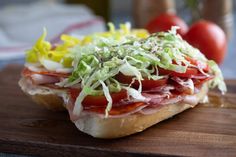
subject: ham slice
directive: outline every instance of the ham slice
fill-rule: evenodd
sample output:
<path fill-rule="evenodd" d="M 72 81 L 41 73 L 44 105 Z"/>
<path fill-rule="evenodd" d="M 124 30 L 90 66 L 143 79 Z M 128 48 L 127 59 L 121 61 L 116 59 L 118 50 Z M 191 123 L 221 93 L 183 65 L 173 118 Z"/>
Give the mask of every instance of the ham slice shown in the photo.
<path fill-rule="evenodd" d="M 156 87 L 148 90 L 142 91 L 145 93 L 169 93 L 171 89 L 172 90 L 173 90 L 176 88 L 172 85 L 162 85 L 164 86 Z"/>
<path fill-rule="evenodd" d="M 32 82 L 37 85 L 46 84 L 56 83 L 60 81 L 61 80 L 57 77 L 44 75 L 38 74 L 32 74 L 30 78 L 31 78 Z"/>
<path fill-rule="evenodd" d="M 28 68 L 24 68 L 22 72 L 22 75 L 25 77 L 29 77 L 32 81 L 34 84 L 39 85 L 48 84 L 52 84 L 56 83 L 65 78 L 69 76 L 71 74 L 67 73 L 62 73 L 46 71 L 41 68 L 40 70 L 41 70 L 40 72 L 38 68 L 37 71 L 33 71 Z"/>
<path fill-rule="evenodd" d="M 61 77 L 66 78 L 71 75 L 69 74 L 71 73 L 65 73 L 59 72 L 61 73 L 57 72 L 48 71 L 41 69 L 41 71 L 33 71 L 28 68 L 24 68 L 22 72 L 22 75 L 28 77 L 26 76 L 31 76 L 33 74 L 38 74 L 50 76 Z"/>

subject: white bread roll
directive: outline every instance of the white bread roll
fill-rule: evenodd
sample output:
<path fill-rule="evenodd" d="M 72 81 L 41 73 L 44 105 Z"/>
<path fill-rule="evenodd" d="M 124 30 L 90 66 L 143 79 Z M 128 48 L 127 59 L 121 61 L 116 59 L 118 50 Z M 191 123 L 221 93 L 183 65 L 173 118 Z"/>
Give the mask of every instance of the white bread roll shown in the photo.
<path fill-rule="evenodd" d="M 34 102 L 47 108 L 48 109 L 55 111 L 60 111 L 65 110 L 64 104 L 63 97 L 66 91 L 64 90 L 59 90 L 53 89 L 46 87 L 33 85 L 31 82 L 31 80 L 26 78 L 22 77 L 18 83 L 24 93 L 30 97 L 31 97 Z"/>
<path fill-rule="evenodd" d="M 183 102 L 178 103 L 166 105 L 160 108 L 157 112 L 150 114 L 145 115 L 140 113 L 135 113 L 124 117 L 116 118 L 105 118 L 100 116 L 96 114 L 88 113 L 83 113 L 79 119 L 74 122 L 76 126 L 79 130 L 92 136 L 98 138 L 117 138 L 140 132 L 153 125 L 161 121 L 169 118 L 189 108 L 196 106 L 197 103 L 194 105 Z M 44 106 L 50 109 L 56 110 L 60 110 L 64 108 L 63 106 L 64 102 L 57 90 L 53 90 L 49 88 L 39 87 L 40 86 L 33 87 L 29 87 L 29 83 L 28 83 L 27 79 L 23 78 L 18 82 L 24 92 L 31 97 L 35 102 Z M 199 93 L 195 94 L 196 100 L 198 102 L 202 101 L 207 95 L 208 89 L 206 83 L 201 89 Z"/>

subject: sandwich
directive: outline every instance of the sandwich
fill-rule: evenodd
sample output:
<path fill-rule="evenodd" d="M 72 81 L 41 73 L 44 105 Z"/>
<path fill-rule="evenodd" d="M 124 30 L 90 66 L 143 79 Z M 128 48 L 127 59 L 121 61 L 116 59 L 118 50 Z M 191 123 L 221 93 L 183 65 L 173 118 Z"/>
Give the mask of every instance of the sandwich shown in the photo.
<path fill-rule="evenodd" d="M 119 29 L 115 29 L 114 24 L 108 23 L 109 31 L 105 32 L 94 33 L 83 37 L 77 36 L 61 35 L 62 42 L 57 44 L 52 44 L 45 40 L 46 36 L 46 30 L 31 49 L 26 51 L 26 61 L 19 84 L 24 93 L 31 97 L 34 102 L 54 111 L 67 110 L 71 120 L 79 130 L 92 136 L 98 138 L 117 138 L 133 134 L 144 130 L 149 127 L 173 116 L 187 109 L 195 107 L 198 103 L 203 103 L 207 101 L 207 93 L 209 89 L 217 87 L 222 93 L 226 92 L 226 88 L 221 71 L 215 62 L 207 59 L 199 50 L 191 46 L 176 33 L 177 27 L 173 27 L 167 32 L 158 32 L 150 35 L 146 30 L 140 29 L 131 29 L 129 23 L 121 24 Z"/>

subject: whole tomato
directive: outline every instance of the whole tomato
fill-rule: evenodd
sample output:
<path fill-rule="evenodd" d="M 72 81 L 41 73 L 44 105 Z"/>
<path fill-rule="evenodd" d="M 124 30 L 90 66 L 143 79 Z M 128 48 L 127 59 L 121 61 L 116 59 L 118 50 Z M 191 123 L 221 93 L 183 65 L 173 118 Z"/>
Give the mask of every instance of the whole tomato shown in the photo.
<path fill-rule="evenodd" d="M 227 48 L 227 42 L 225 34 L 221 28 L 217 25 L 211 22 L 202 20 L 192 25 L 189 30 L 184 37 L 184 39 L 188 41 L 191 45 L 199 49 L 207 58 L 215 61 L 219 64 L 223 62 Z"/>
<path fill-rule="evenodd" d="M 147 24 L 146 29 L 151 33 L 159 32 L 162 31 L 166 31 L 170 30 L 172 26 L 178 26 L 181 28 L 177 30 L 177 34 L 178 33 L 182 36 L 188 31 L 188 27 L 186 23 L 179 17 L 174 14 L 168 13 L 163 13 L 156 17 Z"/>

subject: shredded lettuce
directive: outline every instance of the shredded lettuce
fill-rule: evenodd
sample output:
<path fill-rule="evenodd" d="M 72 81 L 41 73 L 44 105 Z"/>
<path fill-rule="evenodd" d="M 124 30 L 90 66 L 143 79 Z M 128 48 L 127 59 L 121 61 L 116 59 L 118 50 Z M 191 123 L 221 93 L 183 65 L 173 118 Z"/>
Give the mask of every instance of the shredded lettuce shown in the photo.
<path fill-rule="evenodd" d="M 207 62 L 214 75 L 215 76 L 213 80 L 210 81 L 210 88 L 213 88 L 218 87 L 218 88 L 222 93 L 223 95 L 227 90 L 224 80 L 222 73 L 218 66 L 214 61 L 210 60 Z"/>
<path fill-rule="evenodd" d="M 108 102 L 105 112 L 105 117 L 108 117 L 109 113 L 110 109 L 111 111 L 112 105 L 112 99 L 110 94 L 109 89 L 105 84 L 104 82 L 100 80 L 99 82 L 101 83 L 103 89 L 104 95 L 106 98 Z"/>
<path fill-rule="evenodd" d="M 223 77 L 219 68 L 215 62 L 207 60 L 203 54 L 201 54 L 199 50 L 194 48 L 181 38 L 176 32 L 177 27 L 173 27 L 169 32 L 160 32 L 149 35 L 146 30 L 131 30 L 131 27 L 129 23 L 123 24 L 120 25 L 120 29 L 116 29 L 112 23 L 108 23 L 109 31 L 107 32 L 91 34 L 80 39 L 66 35 L 61 36 L 63 43 L 58 45 L 54 48 L 49 42 L 45 41 L 46 33 L 46 29 L 33 48 L 26 53 L 26 61 L 32 63 L 36 63 L 38 62 L 47 69 L 53 71 L 57 69 L 57 67 L 63 68 L 72 68 L 73 71 L 70 77 L 57 84 L 60 86 L 67 87 L 74 86 L 76 83 L 82 89 L 75 103 L 74 114 L 79 114 L 82 110 L 82 100 L 88 95 L 104 95 L 108 102 L 107 107 L 105 111 L 105 115 L 108 116 L 112 106 L 111 92 L 120 92 L 122 89 L 126 89 L 129 96 L 140 101 L 146 101 L 145 97 L 142 96 L 142 79 L 145 78 L 156 80 L 161 79 L 166 76 L 159 75 L 157 66 L 167 70 L 171 70 L 180 73 L 185 73 L 189 66 L 194 66 L 185 57 L 189 57 L 208 64 L 211 70 L 210 73 L 216 76 L 210 83 L 210 87 L 217 87 L 223 92 L 227 91 L 223 79 Z M 133 81 L 129 84 L 124 84 L 118 81 L 115 76 L 120 73 L 124 75 L 133 77 Z M 131 85 L 136 79 L 139 83 L 139 88 L 138 90 L 131 88 Z"/>
<path fill-rule="evenodd" d="M 148 101 L 146 100 L 148 99 L 143 96 L 142 95 L 139 91 L 133 88 L 128 87 L 130 88 L 125 87 L 127 88 L 123 88 L 127 90 L 128 97 L 129 96 L 130 96 L 136 100 L 137 101 L 144 101 L 142 102 Z"/>
<path fill-rule="evenodd" d="M 130 65 L 130 63 L 126 60 L 124 64 L 120 67 L 119 71 L 123 74 L 127 76 L 132 76 L 136 77 L 139 83 L 139 88 L 138 90 L 140 94 L 142 91 L 142 85 L 141 80 L 143 79 L 141 74 L 139 70 L 134 66 Z"/>

